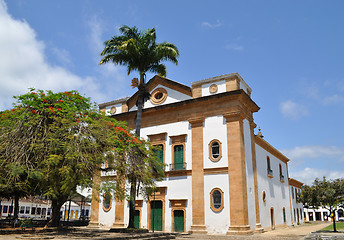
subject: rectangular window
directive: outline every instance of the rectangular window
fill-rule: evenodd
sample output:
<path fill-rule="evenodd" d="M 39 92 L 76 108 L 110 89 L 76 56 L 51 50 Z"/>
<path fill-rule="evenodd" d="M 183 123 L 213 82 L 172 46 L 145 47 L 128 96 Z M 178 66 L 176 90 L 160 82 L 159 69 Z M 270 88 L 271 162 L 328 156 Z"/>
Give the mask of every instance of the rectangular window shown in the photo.
<path fill-rule="evenodd" d="M 294 189 L 295 188 L 291 187 L 292 197 L 294 200 Z"/>
<path fill-rule="evenodd" d="M 8 211 L 8 206 L 4 205 L 6 206 L 3 206 L 3 213 L 7 213 Z"/>
<path fill-rule="evenodd" d="M 89 216 L 89 211 L 90 210 L 86 209 L 86 216 Z"/>
<path fill-rule="evenodd" d="M 182 145 L 175 145 L 174 148 L 174 170 L 180 170 L 185 169 L 184 166 L 184 146 Z"/>
<path fill-rule="evenodd" d="M 30 214 L 30 207 L 26 207 L 25 210 L 25 214 Z"/>
<path fill-rule="evenodd" d="M 164 159 L 164 147 L 161 143 L 160 145 L 156 145 L 156 149 L 154 149 L 154 153 L 155 153 L 158 159 L 158 161 L 163 165 L 161 166 L 163 169 Z"/>
<path fill-rule="evenodd" d="M 284 207 L 283 209 L 283 220 L 285 224 L 286 222 L 286 212 Z"/>
<path fill-rule="evenodd" d="M 12 212 L 13 214 L 13 206 L 9 206 L 9 211 L 7 212 L 11 214 Z"/>
<path fill-rule="evenodd" d="M 21 206 L 20 209 L 19 213 L 22 214 L 24 214 L 25 210 L 25 206 Z"/>
<path fill-rule="evenodd" d="M 35 215 L 36 213 L 36 207 L 32 207 L 31 210 L 31 215 Z"/>
<path fill-rule="evenodd" d="M 46 208 L 42 208 L 42 216 L 45 216 L 46 214 Z"/>
<path fill-rule="evenodd" d="M 40 215 L 41 213 L 41 208 L 37 208 L 37 215 Z"/>
<path fill-rule="evenodd" d="M 48 208 L 47 215 L 50 215 L 51 213 L 51 208 Z"/>

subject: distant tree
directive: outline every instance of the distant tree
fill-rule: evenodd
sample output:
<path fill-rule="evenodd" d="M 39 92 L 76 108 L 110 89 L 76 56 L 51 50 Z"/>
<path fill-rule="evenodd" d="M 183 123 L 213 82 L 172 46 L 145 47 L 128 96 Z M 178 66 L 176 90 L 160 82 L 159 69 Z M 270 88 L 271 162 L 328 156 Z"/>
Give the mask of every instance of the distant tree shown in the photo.
<path fill-rule="evenodd" d="M 338 206 L 342 206 L 344 199 L 344 179 L 327 180 L 324 176 L 323 180 L 315 179 L 312 186 L 304 185 L 302 188 L 301 194 L 298 197 L 298 201 L 303 203 L 305 208 L 317 208 L 322 207 L 330 211 L 330 217 L 332 218 L 333 226 L 334 231 L 337 232 L 335 223 L 336 221 L 335 216 L 335 212 Z"/>
<path fill-rule="evenodd" d="M 179 54 L 178 48 L 174 44 L 166 42 L 160 43 L 156 43 L 156 33 L 154 28 L 143 31 L 139 31 L 135 26 L 131 28 L 125 25 L 119 29 L 121 36 L 115 36 L 111 39 L 106 41 L 104 50 L 101 52 L 102 58 L 99 64 L 104 64 L 110 62 L 116 65 L 122 65 L 127 66 L 128 75 L 133 71 L 139 71 L 139 79 L 133 79 L 132 86 L 138 88 L 137 110 L 136 123 L 136 128 L 135 132 L 137 136 L 140 136 L 142 112 L 145 101 L 149 99 L 149 94 L 146 88 L 146 84 L 145 80 L 146 76 L 146 72 L 151 72 L 166 76 L 166 66 L 161 62 L 168 61 L 178 64 L 177 58 Z M 134 228 L 134 217 L 137 182 L 134 176 L 130 176 L 129 181 L 131 185 L 131 191 L 129 217 L 129 228 Z"/>
<path fill-rule="evenodd" d="M 75 91 L 56 93 L 49 91 L 45 92 L 40 89 L 36 92 L 32 89 L 29 93 L 16 97 L 17 102 L 11 111 L 2 112 L 0 116 L 0 169 L 5 172 L 0 179 L 0 186 L 5 196 L 13 193 L 5 191 L 6 187 L 16 186 L 24 194 L 33 195 L 40 192 L 52 200 L 52 215 L 49 225 L 54 226 L 59 226 L 60 208 L 77 186 L 89 186 L 92 182 L 92 175 L 99 170 L 100 164 L 106 159 L 114 162 L 114 154 L 109 154 L 104 158 L 104 154 L 122 146 L 117 143 L 118 134 L 115 127 L 125 128 L 124 124 L 99 114 L 96 106 L 91 104 L 89 99 L 82 96 Z"/>

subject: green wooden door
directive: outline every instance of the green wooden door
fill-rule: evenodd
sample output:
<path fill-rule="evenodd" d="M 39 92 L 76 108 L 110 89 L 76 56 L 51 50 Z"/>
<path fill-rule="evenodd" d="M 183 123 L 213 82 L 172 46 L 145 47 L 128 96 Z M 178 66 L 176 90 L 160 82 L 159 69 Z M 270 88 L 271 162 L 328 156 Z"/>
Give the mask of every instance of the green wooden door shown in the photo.
<path fill-rule="evenodd" d="M 153 227 L 154 225 L 154 230 L 161 231 L 162 231 L 162 216 L 163 218 L 162 211 L 162 201 L 152 201 L 151 204 L 151 228 L 153 231 Z"/>
<path fill-rule="evenodd" d="M 174 231 L 177 232 L 184 232 L 184 211 L 182 210 L 175 210 L 174 213 Z"/>
<path fill-rule="evenodd" d="M 135 210 L 134 219 L 134 228 L 139 229 L 140 227 L 140 212 L 139 210 Z"/>
<path fill-rule="evenodd" d="M 180 170 L 184 168 L 183 164 L 184 162 L 184 158 L 183 160 L 184 156 L 183 145 L 177 145 L 175 146 L 174 147 L 174 170 Z"/>

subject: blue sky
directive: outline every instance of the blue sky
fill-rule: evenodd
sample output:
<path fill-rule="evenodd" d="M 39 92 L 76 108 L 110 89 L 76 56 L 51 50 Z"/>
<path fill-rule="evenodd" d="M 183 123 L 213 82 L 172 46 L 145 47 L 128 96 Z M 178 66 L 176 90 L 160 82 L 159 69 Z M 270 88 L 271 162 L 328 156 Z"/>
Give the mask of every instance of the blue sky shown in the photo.
<path fill-rule="evenodd" d="M 25 93 L 31 87 L 61 91 L 75 89 L 99 103 L 131 95 L 130 79 L 138 75 L 133 74 L 127 76 L 125 67 L 107 65 L 98 66 L 104 41 L 118 34 L 118 29 L 121 25 L 136 26 L 140 29 L 156 28 L 159 43 L 166 40 L 177 45 L 180 51 L 179 66 L 168 64 L 168 78 L 190 86 L 191 82 L 237 71 L 253 89 L 252 98 L 262 109 L 254 115 L 256 124 L 261 127 L 266 140 L 290 158 L 289 171 L 290 176 L 309 184 L 317 177 L 325 176 L 331 178 L 344 177 L 344 145 L 343 141 L 344 95 L 344 29 L 343 1 L 208 1 L 126 1 L 106 0 L 98 1 L 76 0 L 70 1 L 64 0 L 54 1 L 38 0 L 32 1 L 18 0 L 0 1 L 0 110 L 9 109 L 13 101 L 12 96 Z"/>

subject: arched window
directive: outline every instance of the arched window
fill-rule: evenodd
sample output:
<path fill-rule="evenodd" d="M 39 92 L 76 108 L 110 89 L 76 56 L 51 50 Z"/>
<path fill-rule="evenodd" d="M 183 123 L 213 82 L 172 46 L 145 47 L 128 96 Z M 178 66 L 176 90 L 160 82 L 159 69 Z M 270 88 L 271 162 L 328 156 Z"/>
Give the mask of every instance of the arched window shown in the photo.
<path fill-rule="evenodd" d="M 112 198 L 111 193 L 107 192 L 103 195 L 103 209 L 106 213 L 107 212 L 111 209 Z"/>
<path fill-rule="evenodd" d="M 211 192 L 210 194 L 210 198 L 211 208 L 214 212 L 219 212 L 223 209 L 224 205 L 223 192 L 222 190 L 218 188 L 214 188 Z"/>
<path fill-rule="evenodd" d="M 279 163 L 279 168 L 280 180 L 283 184 L 284 181 L 284 177 L 282 169 L 282 165 L 280 164 Z"/>
<path fill-rule="evenodd" d="M 286 223 L 286 211 L 284 206 L 283 209 L 283 222 Z"/>
<path fill-rule="evenodd" d="M 209 144 L 209 157 L 211 160 L 212 161 L 216 162 L 220 160 L 222 156 L 222 145 L 220 141 L 216 139 L 213 139 Z"/>
<path fill-rule="evenodd" d="M 273 172 L 271 168 L 271 164 L 269 156 L 267 156 L 267 173 L 268 177 L 272 178 L 273 176 Z"/>

